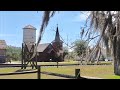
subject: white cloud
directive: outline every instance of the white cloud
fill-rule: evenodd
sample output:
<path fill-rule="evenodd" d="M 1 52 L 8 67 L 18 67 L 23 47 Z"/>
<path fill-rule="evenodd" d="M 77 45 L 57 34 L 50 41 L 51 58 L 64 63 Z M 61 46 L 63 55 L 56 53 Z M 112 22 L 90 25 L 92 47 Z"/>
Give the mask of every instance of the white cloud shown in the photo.
<path fill-rule="evenodd" d="M 76 15 L 73 19 L 74 22 L 84 22 L 87 18 L 90 13 L 91 12 L 85 11 L 83 12 L 81 12 Z"/>

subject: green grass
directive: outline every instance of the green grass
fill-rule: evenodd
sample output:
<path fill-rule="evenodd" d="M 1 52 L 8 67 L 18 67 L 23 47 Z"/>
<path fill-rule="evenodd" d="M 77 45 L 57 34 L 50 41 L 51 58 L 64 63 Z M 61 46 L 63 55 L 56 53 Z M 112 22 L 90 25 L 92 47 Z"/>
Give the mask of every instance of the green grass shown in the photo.
<path fill-rule="evenodd" d="M 26 74 L 20 75 L 22 74 L 18 75 L 10 75 L 4 76 L 0 76 L 0 79 L 37 79 L 37 73 L 33 73 L 35 74 Z M 18 68 L 0 68 L 0 73 L 6 73 L 15 72 L 22 69 Z M 54 76 L 42 74 L 42 76 L 41 74 L 42 79 L 65 79 L 65 78 Z M 31 68 L 27 68 L 26 70 L 31 70 Z M 44 69 L 43 67 L 42 69 Z M 51 68 L 51 70 L 52 70 L 52 69 Z"/>
<path fill-rule="evenodd" d="M 114 75 L 106 75 L 106 79 L 120 79 L 120 76 Z"/>
<path fill-rule="evenodd" d="M 76 68 L 80 69 L 81 73 L 81 76 L 85 76 L 96 77 L 106 79 L 120 79 L 120 76 L 118 76 L 114 75 L 113 66 L 114 65 L 80 65 L 78 66 L 62 66 L 64 67 L 59 66 L 58 69 L 55 65 L 55 67 L 42 67 L 41 70 L 42 71 L 52 72 L 61 74 L 74 75 L 75 73 L 75 69 L 78 69 Z M 5 76 L 0 76 L 0 79 L 37 79 L 37 74 L 36 73 L 34 74 L 15 75 Z M 20 68 L 0 68 L 0 73 L 17 72 L 15 71 L 20 70 Z M 64 79 L 66 78 L 56 77 L 58 76 L 45 75 L 43 74 L 41 75 L 42 79 Z M 29 70 L 32 68 L 26 68 Z"/>
<path fill-rule="evenodd" d="M 0 68 L 0 73 L 3 73 L 14 72 L 16 71 L 21 68 Z"/>

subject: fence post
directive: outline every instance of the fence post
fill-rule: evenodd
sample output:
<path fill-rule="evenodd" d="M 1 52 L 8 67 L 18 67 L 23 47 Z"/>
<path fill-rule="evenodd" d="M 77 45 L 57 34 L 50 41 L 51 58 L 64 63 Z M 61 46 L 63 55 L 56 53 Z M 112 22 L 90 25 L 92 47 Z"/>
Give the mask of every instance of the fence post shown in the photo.
<path fill-rule="evenodd" d="M 57 69 L 58 67 L 58 60 L 57 62 Z"/>
<path fill-rule="evenodd" d="M 38 72 L 37 73 L 38 79 L 41 79 L 41 66 L 38 66 Z"/>
<path fill-rule="evenodd" d="M 76 79 L 80 79 L 80 69 L 75 69 L 75 77 Z"/>

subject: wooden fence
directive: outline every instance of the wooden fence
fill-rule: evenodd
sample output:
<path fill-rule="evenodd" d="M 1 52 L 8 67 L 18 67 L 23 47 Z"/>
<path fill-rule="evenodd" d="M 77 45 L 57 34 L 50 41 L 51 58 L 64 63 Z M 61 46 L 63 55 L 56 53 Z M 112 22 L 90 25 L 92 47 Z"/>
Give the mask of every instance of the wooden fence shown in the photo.
<path fill-rule="evenodd" d="M 64 77 L 64 78 L 70 78 L 70 79 L 87 79 L 80 76 L 80 69 L 75 69 L 75 76 L 72 76 L 72 75 L 58 74 L 58 73 L 52 73 L 52 72 L 42 72 L 41 69 L 42 66 L 51 66 L 51 65 L 38 65 L 38 67 L 36 71 L 22 71 L 22 72 L 14 72 L 14 73 L 0 73 L 0 76 L 4 76 L 4 75 L 19 75 L 19 74 L 30 74 L 30 73 L 37 73 L 37 79 L 41 79 L 41 74 L 52 75 L 52 76 Z M 17 67 L 17 66 L 13 66 L 13 67 Z M 12 66 L 11 67 L 12 67 Z"/>
<path fill-rule="evenodd" d="M 23 65 L 21 64 L 0 64 L 1 69 L 3 67 L 21 67 Z M 74 66 L 79 64 L 58 64 L 60 65 L 56 64 L 58 65 L 52 64 L 50 65 L 39 65 L 42 66 L 58 66 L 56 67 L 61 66 Z M 28 66 L 26 67 L 30 67 L 32 66 Z M 26 65 L 27 65 L 27 64 L 26 63 Z"/>

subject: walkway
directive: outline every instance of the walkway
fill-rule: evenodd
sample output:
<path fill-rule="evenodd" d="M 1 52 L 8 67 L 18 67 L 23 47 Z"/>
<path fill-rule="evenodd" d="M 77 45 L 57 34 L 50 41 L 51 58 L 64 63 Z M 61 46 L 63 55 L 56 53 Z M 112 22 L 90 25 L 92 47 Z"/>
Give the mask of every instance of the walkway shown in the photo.
<path fill-rule="evenodd" d="M 83 77 L 91 79 L 102 79 L 104 78 L 93 77 L 85 76 L 81 76 Z"/>

